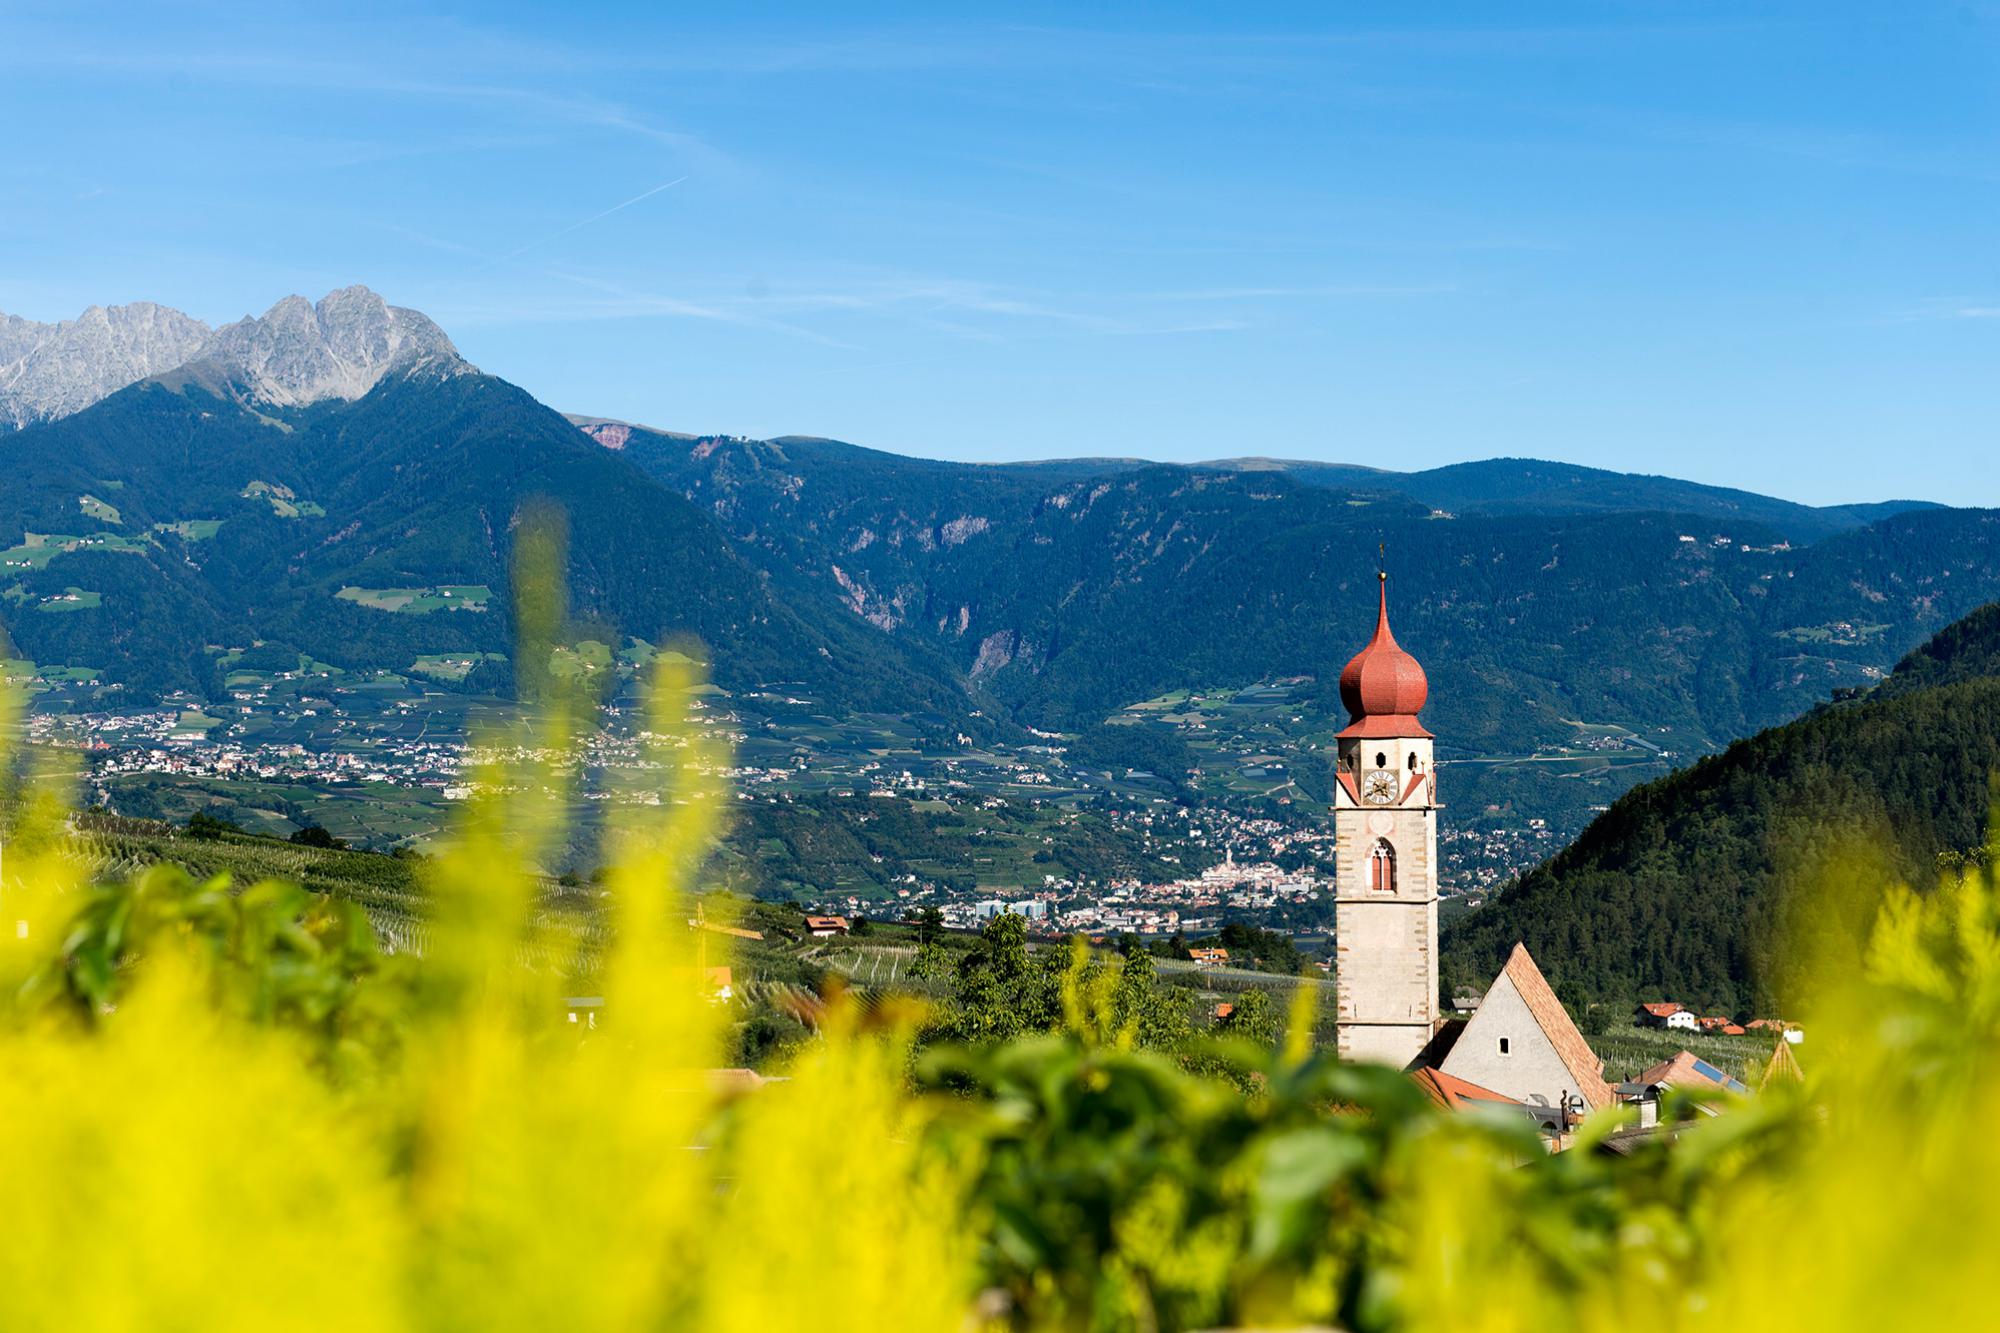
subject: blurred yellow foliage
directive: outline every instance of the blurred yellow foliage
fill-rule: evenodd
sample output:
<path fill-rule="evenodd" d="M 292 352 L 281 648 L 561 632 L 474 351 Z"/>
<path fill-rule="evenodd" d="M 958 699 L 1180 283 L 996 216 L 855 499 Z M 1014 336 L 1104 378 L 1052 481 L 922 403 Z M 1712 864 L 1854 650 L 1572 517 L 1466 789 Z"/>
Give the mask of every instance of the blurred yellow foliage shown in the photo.
<path fill-rule="evenodd" d="M 1593 1121 L 1577 1149 L 1550 1160 L 1521 1126 L 1434 1112 L 1394 1074 L 1337 1066 L 1305 1045 L 1311 1012 L 1295 1014 L 1288 1046 L 1234 1082 L 1194 1075 L 1133 1046 L 1111 970 L 1090 974 L 1081 953 L 1063 998 L 1071 1033 L 1023 1040 L 957 1070 L 953 1095 L 912 1089 L 908 1023 L 839 1000 L 786 1077 L 734 1098 L 716 1076 L 728 1020 L 691 971 L 690 896 L 720 815 L 722 757 L 685 716 L 693 677 L 668 654 L 653 689 L 644 790 L 608 803 L 609 931 L 599 949 L 539 907 L 540 869 L 561 828 L 581 702 L 550 683 L 514 733 L 486 737 L 486 753 L 529 756 L 485 765 L 450 849 L 434 867 L 427 955 L 399 979 L 400 1033 L 381 1059 L 325 1060 L 320 1030 L 262 1020 L 255 1006 L 218 1002 L 221 956 L 185 924 L 162 924 L 136 946 L 113 1011 L 79 1015 L 47 1001 L 86 870 L 62 850 L 60 780 L 38 776 L 15 803 L 0 894 L 0 1329 L 964 1329 L 984 1323 L 1142 1329 L 1224 1321 L 1492 1331 L 1584 1327 L 1861 1330 L 1990 1327 L 1985 1246 L 2000 1229 L 2000 899 L 1978 872 L 1926 894 L 1892 892 L 1855 973 L 1820 978 L 1809 1084 L 1774 1086 L 1627 1162 L 1592 1152 L 1618 1113 Z M 580 974 L 601 988 L 608 1022 L 587 1034 L 562 1021 L 564 989 Z M 333 936 L 288 935 L 287 958 L 310 959 Z M 986 1118 L 938 1130 L 976 1101 Z M 560 624 L 553 602 L 522 618 Z"/>
<path fill-rule="evenodd" d="M 599 959 L 577 958 L 579 937 L 536 905 L 541 857 L 560 828 L 574 701 L 548 700 L 515 735 L 486 737 L 486 751 L 530 757 L 486 772 L 430 882 L 435 914 L 395 1062 L 331 1078 L 300 1035 L 219 1003 L 215 952 L 173 925 L 136 944 L 143 963 L 103 1021 L 85 1027 L 37 995 L 83 869 L 56 851 L 57 806 L 31 799 L 10 832 L 1 902 L 11 1009 L 0 1023 L 0 1185 L 12 1216 L 0 1245 L 0 1329 L 526 1329 L 956 1327 L 975 1292 L 968 1253 L 953 1225 L 955 1181 L 921 1152 L 923 1107 L 905 1093 L 906 1046 L 895 1028 L 862 1031 L 852 1007 L 836 1005 L 819 1041 L 784 1079 L 733 1105 L 716 1071 L 726 1017 L 689 966 L 689 888 L 718 816 L 720 758 L 683 716 L 693 679 L 676 658 L 662 664 L 647 734 L 659 801 L 618 801 L 607 832 L 616 927 Z M 611 1021 L 585 1038 L 563 1019 L 564 985 L 583 969 L 601 987 Z"/>

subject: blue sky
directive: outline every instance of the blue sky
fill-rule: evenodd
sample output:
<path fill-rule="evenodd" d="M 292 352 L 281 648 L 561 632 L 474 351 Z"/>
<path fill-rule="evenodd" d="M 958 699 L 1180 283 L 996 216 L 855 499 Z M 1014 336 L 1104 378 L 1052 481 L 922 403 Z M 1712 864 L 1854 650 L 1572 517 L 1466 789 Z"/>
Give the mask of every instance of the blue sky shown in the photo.
<path fill-rule="evenodd" d="M 1730 484 L 1818 503 L 1903 496 L 2000 505 L 2000 243 L 2000 4 L 1478 4 L 1044 8 L 616 5 L 92 6 L 0 3 L 0 310 L 54 320 L 93 304 L 152 298 L 218 322 L 358 280 L 440 319 L 468 357 L 559 407 L 695 431 L 823 434 L 908 453 L 976 460 L 1096 453 L 1178 460 L 1262 453 L 1409 468 L 1521 454 Z"/>

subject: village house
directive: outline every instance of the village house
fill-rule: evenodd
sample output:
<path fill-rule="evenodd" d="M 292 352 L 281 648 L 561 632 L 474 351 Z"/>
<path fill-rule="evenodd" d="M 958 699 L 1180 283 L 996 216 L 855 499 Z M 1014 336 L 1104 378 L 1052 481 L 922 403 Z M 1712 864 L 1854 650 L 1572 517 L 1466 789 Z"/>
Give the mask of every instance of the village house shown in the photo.
<path fill-rule="evenodd" d="M 1675 1002 L 1663 1001 L 1642 1004 L 1639 1008 L 1638 1020 L 1645 1025 L 1660 1028 L 1693 1031 L 1700 1027 L 1700 1021 L 1694 1012 Z"/>
<path fill-rule="evenodd" d="M 1687 1087 L 1705 1091 L 1721 1090 L 1739 1093 L 1747 1091 L 1742 1083 L 1722 1070 L 1684 1049 L 1668 1060 L 1655 1065 L 1642 1072 L 1633 1082 L 1644 1087 L 1662 1088 L 1669 1086 Z"/>

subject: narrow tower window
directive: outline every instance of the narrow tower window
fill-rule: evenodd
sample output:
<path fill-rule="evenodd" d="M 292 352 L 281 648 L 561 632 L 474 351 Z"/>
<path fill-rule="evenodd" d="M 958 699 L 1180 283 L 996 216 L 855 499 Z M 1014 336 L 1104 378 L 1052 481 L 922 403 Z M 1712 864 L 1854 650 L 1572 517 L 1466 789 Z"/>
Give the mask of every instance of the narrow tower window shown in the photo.
<path fill-rule="evenodd" d="M 1395 890 L 1395 853 L 1387 840 L 1378 840 L 1371 853 L 1370 860 L 1370 880 L 1373 890 L 1379 893 L 1393 894 Z"/>

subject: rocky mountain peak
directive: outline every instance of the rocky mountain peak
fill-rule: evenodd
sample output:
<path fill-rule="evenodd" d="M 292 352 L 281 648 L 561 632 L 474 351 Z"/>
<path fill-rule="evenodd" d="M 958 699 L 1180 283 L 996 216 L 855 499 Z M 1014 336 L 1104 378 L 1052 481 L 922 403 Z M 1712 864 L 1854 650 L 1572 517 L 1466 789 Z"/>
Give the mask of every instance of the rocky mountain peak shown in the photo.
<path fill-rule="evenodd" d="M 249 317 L 217 330 L 194 359 L 218 364 L 251 400 L 275 406 L 302 406 L 330 399 L 354 400 L 365 395 L 389 373 L 430 366 L 452 374 L 470 371 L 443 330 L 419 311 L 393 306 L 367 287 L 356 285 L 330 292 L 316 304 L 299 295 L 287 296 L 260 317 Z"/>
<path fill-rule="evenodd" d="M 114 306 L 92 306 L 74 319 L 46 324 L 0 313 L 0 429 L 15 429 L 73 414 L 127 385 L 182 364 L 203 346 L 212 331 L 206 323 L 173 309 L 145 302 Z"/>

